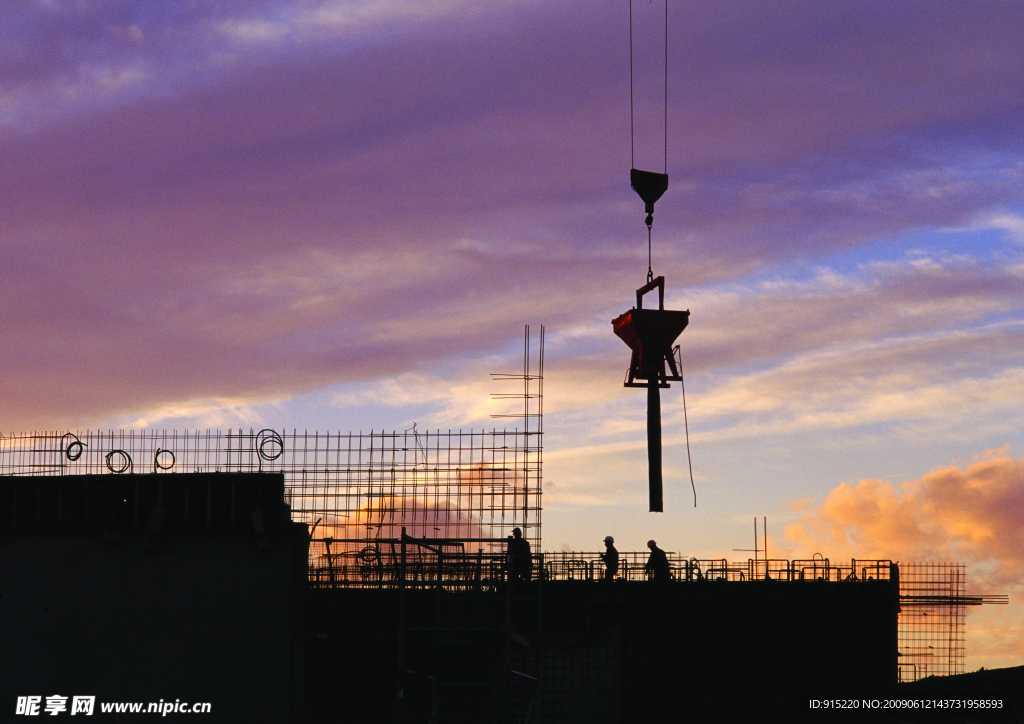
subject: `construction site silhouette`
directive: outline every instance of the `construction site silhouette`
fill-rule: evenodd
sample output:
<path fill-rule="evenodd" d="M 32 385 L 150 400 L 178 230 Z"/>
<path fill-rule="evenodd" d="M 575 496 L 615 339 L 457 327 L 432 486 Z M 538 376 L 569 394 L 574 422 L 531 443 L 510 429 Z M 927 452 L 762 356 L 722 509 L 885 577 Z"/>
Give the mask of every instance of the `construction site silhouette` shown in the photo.
<path fill-rule="evenodd" d="M 607 551 L 545 552 L 542 547 L 542 364 L 504 378 L 521 386 L 522 411 L 513 430 L 320 433 L 291 431 L 39 433 L 0 439 L 0 633 L 2 707 L 31 695 L 91 694 L 99 701 L 211 702 L 205 721 L 316 722 L 650 722 L 683 715 L 733 721 L 773 714 L 812 716 L 811 699 L 895 696 L 902 681 L 963 672 L 965 606 L 1005 602 L 1005 597 L 967 595 L 962 564 L 899 565 L 889 560 L 701 560 L 667 550 L 657 586 L 645 551 L 617 551 L 611 570 Z M 1008 706 L 991 717 L 1014 716 L 1020 704 L 1003 694 Z"/>

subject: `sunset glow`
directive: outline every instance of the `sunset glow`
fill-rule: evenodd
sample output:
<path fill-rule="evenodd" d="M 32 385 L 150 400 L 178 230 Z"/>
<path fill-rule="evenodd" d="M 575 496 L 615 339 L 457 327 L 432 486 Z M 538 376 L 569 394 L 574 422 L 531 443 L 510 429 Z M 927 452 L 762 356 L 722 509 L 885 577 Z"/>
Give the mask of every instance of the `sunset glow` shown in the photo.
<path fill-rule="evenodd" d="M 625 3 L 468 2 L 287 0 L 181 3 L 66 0 L 13 0 L 0 23 L 0 354 L 0 428 L 4 432 L 132 427 L 360 430 L 491 428 L 505 424 L 490 373 L 521 370 L 523 325 L 546 325 L 543 548 L 596 550 L 610 533 L 623 551 L 642 551 L 651 537 L 668 551 L 718 559 L 752 547 L 752 519 L 766 516 L 772 556 L 965 561 L 971 591 L 1010 594 L 1010 605 L 970 613 L 966 668 L 1024 665 L 1024 70 L 1024 4 L 1008 2 L 715 3 L 698 0 L 670 5 L 668 190 L 659 203 L 652 238 L 653 271 L 666 277 L 666 308 L 691 310 L 689 326 L 680 338 L 697 507 L 690 488 L 682 393 L 677 386 L 662 393 L 666 513 L 647 514 L 645 396 L 621 386 L 630 355 L 610 327 L 646 281 L 647 238 L 642 205 L 630 189 L 629 41 Z M 637 89 L 657 86 L 659 68 L 639 65 Z"/>

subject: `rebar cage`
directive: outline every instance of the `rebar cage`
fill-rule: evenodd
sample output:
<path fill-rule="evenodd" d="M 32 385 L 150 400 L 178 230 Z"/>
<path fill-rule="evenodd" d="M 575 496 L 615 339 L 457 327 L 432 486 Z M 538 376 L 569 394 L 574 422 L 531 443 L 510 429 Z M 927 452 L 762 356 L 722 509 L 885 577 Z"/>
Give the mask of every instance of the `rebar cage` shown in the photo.
<path fill-rule="evenodd" d="M 405 431 L 344 433 L 270 430 L 188 431 L 133 430 L 35 433 L 0 437 L 0 475 L 11 476 L 148 473 L 158 476 L 186 472 L 283 472 L 292 519 L 311 528 L 311 569 L 319 568 L 325 539 L 336 543 L 334 551 L 341 558 L 363 555 L 363 561 L 379 558 L 382 544 L 401 539 L 402 528 L 412 538 L 481 543 L 487 553 L 499 551 L 512 528 L 519 527 L 535 551 L 539 549 L 541 537 L 541 432 L 524 430 L 460 431 L 419 431 L 415 427 Z M 368 546 L 378 552 L 373 557 L 366 552 Z"/>
<path fill-rule="evenodd" d="M 966 595 L 966 570 L 963 563 L 913 563 L 900 565 L 901 612 L 899 618 L 899 681 L 912 681 L 930 676 L 942 676 L 964 673 L 966 605 L 992 601 L 974 600 L 985 598 Z"/>

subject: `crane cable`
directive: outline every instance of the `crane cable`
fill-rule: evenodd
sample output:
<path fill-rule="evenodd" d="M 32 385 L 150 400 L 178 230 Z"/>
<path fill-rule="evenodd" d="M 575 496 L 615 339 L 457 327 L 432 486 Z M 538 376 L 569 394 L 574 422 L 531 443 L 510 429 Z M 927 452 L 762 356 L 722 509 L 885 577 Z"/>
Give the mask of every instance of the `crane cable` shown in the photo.
<path fill-rule="evenodd" d="M 668 35 L 668 0 L 665 0 L 664 28 L 663 107 L 663 173 L 667 176 L 667 113 Z M 629 0 L 629 7 L 630 100 L 630 125 L 631 167 L 635 168 L 635 123 L 633 69 L 633 0 Z M 677 358 L 682 391 L 684 414 L 684 423 L 689 471 L 695 508 L 697 504 L 695 485 L 693 475 L 688 426 L 688 418 L 680 350 L 677 345 L 674 350 Z M 650 284 L 654 278 L 652 264 L 652 218 L 649 214 L 647 221 L 648 235 L 648 263 L 647 280 Z"/>
<path fill-rule="evenodd" d="M 667 175 L 667 83 L 668 63 L 667 59 L 668 49 L 668 0 L 665 0 L 664 26 L 663 111 L 663 173 Z M 635 168 L 635 125 L 633 69 L 633 0 L 629 0 L 629 48 L 630 76 L 630 131 L 631 153 L 631 167 Z M 653 280 L 651 230 L 651 224 L 648 222 L 648 261 L 647 280 L 649 284 Z"/>

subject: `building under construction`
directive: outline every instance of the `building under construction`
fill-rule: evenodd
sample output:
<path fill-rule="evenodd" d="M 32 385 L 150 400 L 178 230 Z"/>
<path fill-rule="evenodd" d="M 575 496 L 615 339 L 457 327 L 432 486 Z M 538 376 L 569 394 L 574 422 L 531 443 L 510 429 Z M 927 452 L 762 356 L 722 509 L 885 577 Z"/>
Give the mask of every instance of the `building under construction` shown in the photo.
<path fill-rule="evenodd" d="M 806 705 L 807 696 L 885 695 L 901 681 L 964 671 L 964 606 L 1006 599 L 966 595 L 963 564 L 898 565 L 882 560 L 702 560 L 670 553 L 672 580 L 663 586 L 647 580 L 646 552 L 622 552 L 617 580 L 606 582 L 598 552 L 545 553 L 542 546 L 542 362 L 532 371 L 527 363 L 522 374 L 505 376 L 524 407 L 510 429 L 471 432 L 406 430 L 401 432 L 317 433 L 278 430 L 61 432 L 2 437 L 0 448 L 0 707 L 46 705 L 49 696 L 93 695 L 100 702 L 209 702 L 207 721 L 330 722 L 650 722 L 669 711 L 762 713 Z M 531 546 L 530 573 L 510 582 L 508 545 L 514 527 Z"/>

